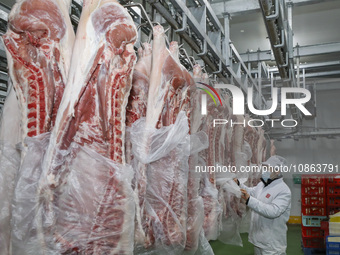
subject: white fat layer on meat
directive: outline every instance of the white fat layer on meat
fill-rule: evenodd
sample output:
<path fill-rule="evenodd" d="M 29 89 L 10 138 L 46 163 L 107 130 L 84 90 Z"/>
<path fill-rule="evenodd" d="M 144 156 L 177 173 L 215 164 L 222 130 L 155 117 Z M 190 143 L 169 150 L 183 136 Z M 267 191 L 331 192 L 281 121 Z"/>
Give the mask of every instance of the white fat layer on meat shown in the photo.
<path fill-rule="evenodd" d="M 145 49 L 143 52 L 143 59 L 142 64 L 143 62 L 144 70 L 146 71 L 146 75 L 150 78 L 151 69 L 152 59 L 152 48 L 150 44 L 149 43 L 145 43 L 143 44 Z"/>
<path fill-rule="evenodd" d="M 163 83 L 163 79 L 162 70 L 165 59 L 171 54 L 166 47 L 165 42 L 165 36 L 163 27 L 156 26 L 154 29 L 153 53 L 152 58 L 152 64 L 153 62 L 150 78 L 150 83 L 148 99 L 148 104 L 146 118 L 146 123 L 147 127 L 156 127 L 156 125 L 163 109 L 164 99 L 165 94 L 168 90 L 171 82 L 167 81 L 163 89 L 162 87 Z M 153 64 L 157 62 L 159 64 Z M 155 30 L 156 29 L 160 31 Z"/>
<path fill-rule="evenodd" d="M 55 180 L 55 175 L 51 174 L 49 174 L 48 176 L 47 174 L 47 179 L 48 183 L 52 184 L 52 185 L 56 183 Z"/>
<path fill-rule="evenodd" d="M 3 113 L 0 122 L 0 141 L 7 141 L 13 148 L 17 143 L 21 142 L 21 118 L 20 120 L 21 115 L 19 103 L 14 90 L 11 84 L 10 79 L 9 82 L 8 95 L 4 104 Z"/>
<path fill-rule="evenodd" d="M 27 128 L 27 116 L 28 112 L 27 111 L 27 107 L 24 107 L 26 100 L 24 96 L 24 93 L 16 93 L 16 96 L 18 100 L 21 117 L 21 124 L 20 122 L 21 130 L 21 135 L 20 142 L 23 142 L 25 137 L 27 136 L 28 129 Z M 16 78 L 16 76 L 14 73 L 14 68 L 9 68 L 9 75 L 11 78 L 14 90 L 19 90 L 20 88 L 19 82 Z M 12 55 L 8 52 L 7 48 L 5 47 L 7 58 L 8 66 L 10 67 L 14 66 Z"/>
<path fill-rule="evenodd" d="M 175 60 L 177 64 L 181 66 L 181 68 L 185 68 L 181 65 L 179 57 L 179 50 L 178 43 L 174 41 L 175 42 L 171 42 L 170 49 L 171 54 L 174 59 Z"/>
<path fill-rule="evenodd" d="M 64 18 L 64 20 L 66 27 L 66 32 L 60 43 L 61 44 L 59 49 L 61 57 L 60 61 L 62 61 L 62 63 L 58 63 L 59 65 L 58 66 L 63 76 L 64 80 L 64 85 L 65 83 L 66 85 L 69 72 L 70 66 L 73 47 L 75 39 L 75 35 L 71 21 L 69 17 L 69 9 L 71 5 L 71 0 L 56 0 L 56 2 L 55 2 L 58 6 Z"/>
<path fill-rule="evenodd" d="M 198 79 L 203 79 L 202 74 L 203 76 L 202 70 L 200 66 L 201 65 L 196 64 L 193 69 L 193 78 Z"/>
<path fill-rule="evenodd" d="M 126 111 L 126 107 L 128 102 L 129 94 L 130 89 L 129 91 L 126 91 L 125 96 L 122 103 L 120 108 L 120 112 L 125 113 Z M 120 128 L 121 128 L 123 138 L 125 137 L 125 132 L 126 114 L 122 114 L 121 116 L 121 120 L 122 119 L 120 123 L 122 124 Z M 124 165 L 126 161 L 125 156 L 125 142 L 123 139 L 122 147 L 122 161 Z M 134 49 L 132 44 L 128 44 L 126 47 L 126 51 L 130 52 L 134 52 Z M 129 54 L 130 58 L 131 58 L 132 54 Z M 129 60 L 126 62 L 128 63 L 131 61 Z M 132 71 L 131 74 L 132 76 Z M 131 79 L 132 81 L 132 78 Z M 131 87 L 130 88 L 131 90 Z"/>

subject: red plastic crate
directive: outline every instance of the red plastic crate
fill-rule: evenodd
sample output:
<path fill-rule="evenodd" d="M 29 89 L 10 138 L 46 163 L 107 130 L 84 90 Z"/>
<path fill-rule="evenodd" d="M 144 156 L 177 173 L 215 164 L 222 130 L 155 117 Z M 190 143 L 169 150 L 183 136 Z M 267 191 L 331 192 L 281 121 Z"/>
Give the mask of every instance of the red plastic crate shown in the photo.
<path fill-rule="evenodd" d="M 326 197 L 325 195 L 321 196 L 311 196 L 303 195 L 301 199 L 301 202 L 303 206 L 323 207 L 327 206 L 326 205 Z"/>
<path fill-rule="evenodd" d="M 321 175 L 302 175 L 302 186 L 324 186 L 325 184 L 325 176 L 320 174 Z"/>
<path fill-rule="evenodd" d="M 304 247 L 309 248 L 324 248 L 325 246 L 325 242 L 323 236 L 322 238 L 310 237 L 302 237 L 303 245 Z"/>
<path fill-rule="evenodd" d="M 324 238 L 324 231 L 320 228 L 322 227 L 308 227 L 302 226 L 302 237 L 311 237 L 320 238 Z"/>
<path fill-rule="evenodd" d="M 329 206 L 328 204 L 327 209 L 327 215 L 332 215 L 338 213 L 336 212 L 340 212 L 340 206 Z"/>
<path fill-rule="evenodd" d="M 329 229 L 329 221 L 328 220 L 326 221 L 321 221 L 320 224 L 320 228 L 325 231 Z"/>
<path fill-rule="evenodd" d="M 302 206 L 301 209 L 301 211 L 303 215 L 320 216 L 326 216 L 327 211 L 326 207 L 314 207 L 306 206 Z"/>
<path fill-rule="evenodd" d="M 340 175 L 328 175 L 327 181 L 327 185 L 328 184 L 340 185 Z"/>
<path fill-rule="evenodd" d="M 329 234 L 329 222 L 327 221 L 321 221 L 321 227 L 320 227 L 324 232 L 324 238 L 326 238 Z"/>
<path fill-rule="evenodd" d="M 325 195 L 325 190 L 324 186 L 303 186 L 301 190 L 301 194 L 304 196 L 312 196 Z"/>
<path fill-rule="evenodd" d="M 328 183 L 327 186 L 327 195 L 339 195 L 340 197 L 340 184 Z"/>
<path fill-rule="evenodd" d="M 327 198 L 328 202 L 327 200 L 327 206 L 340 207 L 340 195 L 328 195 Z"/>

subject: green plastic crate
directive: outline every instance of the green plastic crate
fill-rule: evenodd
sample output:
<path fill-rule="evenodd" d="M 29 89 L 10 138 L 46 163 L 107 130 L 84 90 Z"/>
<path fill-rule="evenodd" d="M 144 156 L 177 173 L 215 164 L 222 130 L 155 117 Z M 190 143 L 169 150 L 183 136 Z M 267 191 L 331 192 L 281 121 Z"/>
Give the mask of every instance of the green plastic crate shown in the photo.
<path fill-rule="evenodd" d="M 293 180 L 294 184 L 301 184 L 301 174 L 293 174 Z"/>
<path fill-rule="evenodd" d="M 302 225 L 308 227 L 320 227 L 321 225 L 321 221 L 327 219 L 327 216 L 308 216 L 302 215 Z"/>

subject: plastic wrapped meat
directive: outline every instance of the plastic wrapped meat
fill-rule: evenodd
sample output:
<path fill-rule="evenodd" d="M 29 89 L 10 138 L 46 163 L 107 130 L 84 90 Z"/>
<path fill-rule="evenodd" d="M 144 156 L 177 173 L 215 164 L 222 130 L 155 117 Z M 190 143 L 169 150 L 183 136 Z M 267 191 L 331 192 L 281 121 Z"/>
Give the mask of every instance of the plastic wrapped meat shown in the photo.
<path fill-rule="evenodd" d="M 54 235 L 56 242 L 61 248 L 62 254 L 71 254 L 74 250 L 81 254 L 132 254 L 133 250 L 135 207 L 135 203 L 131 183 L 133 172 L 131 167 L 118 165 L 108 159 L 103 157 L 89 149 L 84 148 L 80 151 L 75 159 L 70 166 L 72 170 L 62 191 L 56 205 L 57 217 L 56 229 Z"/>
<path fill-rule="evenodd" d="M 63 182 L 63 176 L 67 174 L 68 169 L 61 165 L 66 156 L 61 153 L 68 149 L 73 141 L 81 145 L 87 145 L 97 152 L 119 163 L 125 163 L 125 119 L 127 102 L 132 83 L 132 71 L 135 64 L 136 56 L 133 48 L 137 34 L 136 27 L 126 9 L 114 0 L 107 1 L 101 0 L 92 1 L 86 0 L 83 4 L 83 9 L 78 27 L 68 81 L 56 119 L 55 127 L 52 132 L 49 147 L 44 157 L 43 168 L 47 183 L 45 184 L 55 188 Z"/>
<path fill-rule="evenodd" d="M 171 247 L 176 247 L 175 252 L 185 247 L 185 241 L 187 194 L 186 190 L 187 184 L 188 156 L 180 154 L 176 148 L 179 143 L 184 142 L 190 148 L 190 143 L 184 139 L 178 141 L 178 137 L 183 137 L 178 133 L 188 135 L 188 117 L 190 113 L 190 89 L 193 84 L 193 80 L 190 75 L 180 64 L 175 54 L 166 48 L 166 44 L 164 28 L 160 25 L 153 27 L 152 62 L 145 125 L 146 133 L 139 133 L 138 142 L 133 142 L 133 152 L 134 158 L 147 166 L 139 176 L 146 176 L 147 187 L 139 190 L 138 197 L 145 197 L 144 204 L 139 203 L 141 209 L 140 216 L 143 229 L 142 237 L 137 245 L 154 248 L 162 247 L 168 251 Z M 176 134 L 170 131 L 172 142 L 156 139 L 151 133 L 159 134 L 158 130 L 166 129 L 176 123 L 183 123 L 184 118 L 187 124 Z M 162 152 L 152 153 L 155 142 L 163 141 L 164 145 L 159 148 Z M 141 131 L 131 129 L 131 139 L 135 140 L 133 132 L 137 133 Z M 143 181 L 136 179 L 137 184 Z M 168 151 L 163 151 L 163 146 Z M 154 196 L 159 193 L 159 198 Z"/>
<path fill-rule="evenodd" d="M 220 200 L 223 205 L 223 214 L 221 226 L 221 230 L 218 239 L 224 243 L 242 246 L 242 240 L 240 236 L 240 227 L 242 219 L 242 215 L 245 213 L 246 205 L 240 201 L 241 199 L 241 193 L 236 183 L 231 179 L 221 187 L 220 197 L 221 196 Z"/>
<path fill-rule="evenodd" d="M 184 249 L 185 245 L 186 227 L 187 201 L 186 197 L 188 168 L 188 160 L 190 151 L 190 147 L 188 121 L 184 112 L 180 112 L 175 123 L 175 124 L 159 129 L 153 128 L 145 128 L 145 119 L 140 119 L 133 124 L 131 132 L 132 145 L 134 158 L 147 165 L 146 173 L 147 181 L 146 192 L 144 202 L 145 204 L 142 216 L 146 242 L 143 246 L 138 248 L 139 254 L 158 254 L 162 252 L 165 254 L 180 254 Z M 146 143 L 142 139 L 146 139 L 150 142 Z"/>
<path fill-rule="evenodd" d="M 15 179 L 21 162 L 14 163 L 13 160 L 19 152 L 23 158 L 27 149 L 21 145 L 26 137 L 32 137 L 50 131 L 54 124 L 57 111 L 64 91 L 69 69 L 74 39 L 74 33 L 68 11 L 71 4 L 70 0 L 58 0 L 54 1 L 48 0 L 22 0 L 15 3 L 8 17 L 8 28 L 2 39 L 6 50 L 10 80 L 9 85 L 8 96 L 6 100 L 0 128 L 0 143 L 4 146 L 0 150 L 0 167 L 8 166 L 0 170 L 0 178 L 7 190 L 0 190 L 2 214 L 0 225 L 4 224 L 8 226 L 11 212 L 10 203 L 13 195 Z M 10 227 L 1 227 L 0 236 L 0 254 L 6 254 L 10 245 L 9 238 L 5 241 L 2 237 L 10 235 Z M 17 143 L 21 147 L 19 151 L 14 149 Z M 8 157 L 8 151 L 12 151 L 12 155 Z"/>
<path fill-rule="evenodd" d="M 11 226 L 12 202 L 16 179 L 18 170 L 20 166 L 21 159 L 20 158 L 20 151 L 15 148 L 10 142 L 0 141 L 0 209 L 0 253 L 5 255 L 9 254 L 10 248 Z"/>
<path fill-rule="evenodd" d="M 40 203 L 41 200 L 49 199 L 49 192 L 39 192 L 39 181 L 42 172 L 41 165 L 41 155 L 47 147 L 49 137 L 45 134 L 36 138 L 27 139 L 29 150 L 20 169 L 18 181 L 13 202 L 12 237 L 12 244 L 13 254 L 29 255 L 50 254 L 132 254 L 133 249 L 135 206 L 131 183 L 133 173 L 131 168 L 118 165 L 88 148 L 82 148 L 75 144 L 72 148 L 78 150 L 77 156 L 70 163 L 70 172 L 64 186 L 57 190 L 58 196 L 54 203 Z M 47 210 L 45 205 L 50 206 Z"/>
<path fill-rule="evenodd" d="M 0 215 L 0 254 L 8 254 L 10 245 L 10 240 L 11 230 L 10 223 L 12 207 L 11 206 L 15 185 L 16 176 L 19 169 L 21 160 L 20 158 L 21 150 L 17 148 L 17 144 L 21 142 L 22 137 L 20 123 L 21 125 L 21 115 L 19 105 L 13 88 L 9 80 L 9 93 L 6 99 L 0 124 L 0 206 L 1 210 Z"/>
<path fill-rule="evenodd" d="M 215 172 L 210 172 L 209 171 L 202 173 L 200 185 L 200 195 L 203 199 L 204 205 L 204 222 L 203 226 L 205 234 L 207 240 L 216 240 L 218 236 L 220 227 L 220 219 L 222 210 L 220 204 L 218 200 L 218 190 L 216 184 L 216 179 Z M 206 132 L 208 136 L 209 144 L 209 148 L 199 153 L 206 166 L 215 166 L 217 162 L 216 163 L 216 159 L 219 154 L 218 147 L 219 149 L 219 142 L 218 131 L 221 131 L 221 129 L 215 129 L 212 125 L 213 119 L 219 115 L 219 111 L 211 101 L 208 101 L 208 110 L 210 114 L 207 117 L 204 125 L 202 125 L 202 131 Z"/>

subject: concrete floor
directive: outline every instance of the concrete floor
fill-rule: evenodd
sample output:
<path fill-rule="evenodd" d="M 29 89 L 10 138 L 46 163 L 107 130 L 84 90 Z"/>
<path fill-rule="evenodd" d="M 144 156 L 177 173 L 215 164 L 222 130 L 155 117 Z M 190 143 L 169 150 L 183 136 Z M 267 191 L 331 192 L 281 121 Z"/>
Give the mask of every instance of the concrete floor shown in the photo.
<path fill-rule="evenodd" d="M 243 242 L 243 247 L 240 247 L 231 245 L 227 245 L 222 243 L 218 241 L 214 241 L 210 242 L 215 254 L 216 255 L 253 255 L 253 245 L 248 242 L 248 234 L 241 234 Z M 288 242 L 287 251 L 287 255 L 303 255 L 303 252 L 301 248 L 301 225 L 288 225 L 287 242 Z"/>

